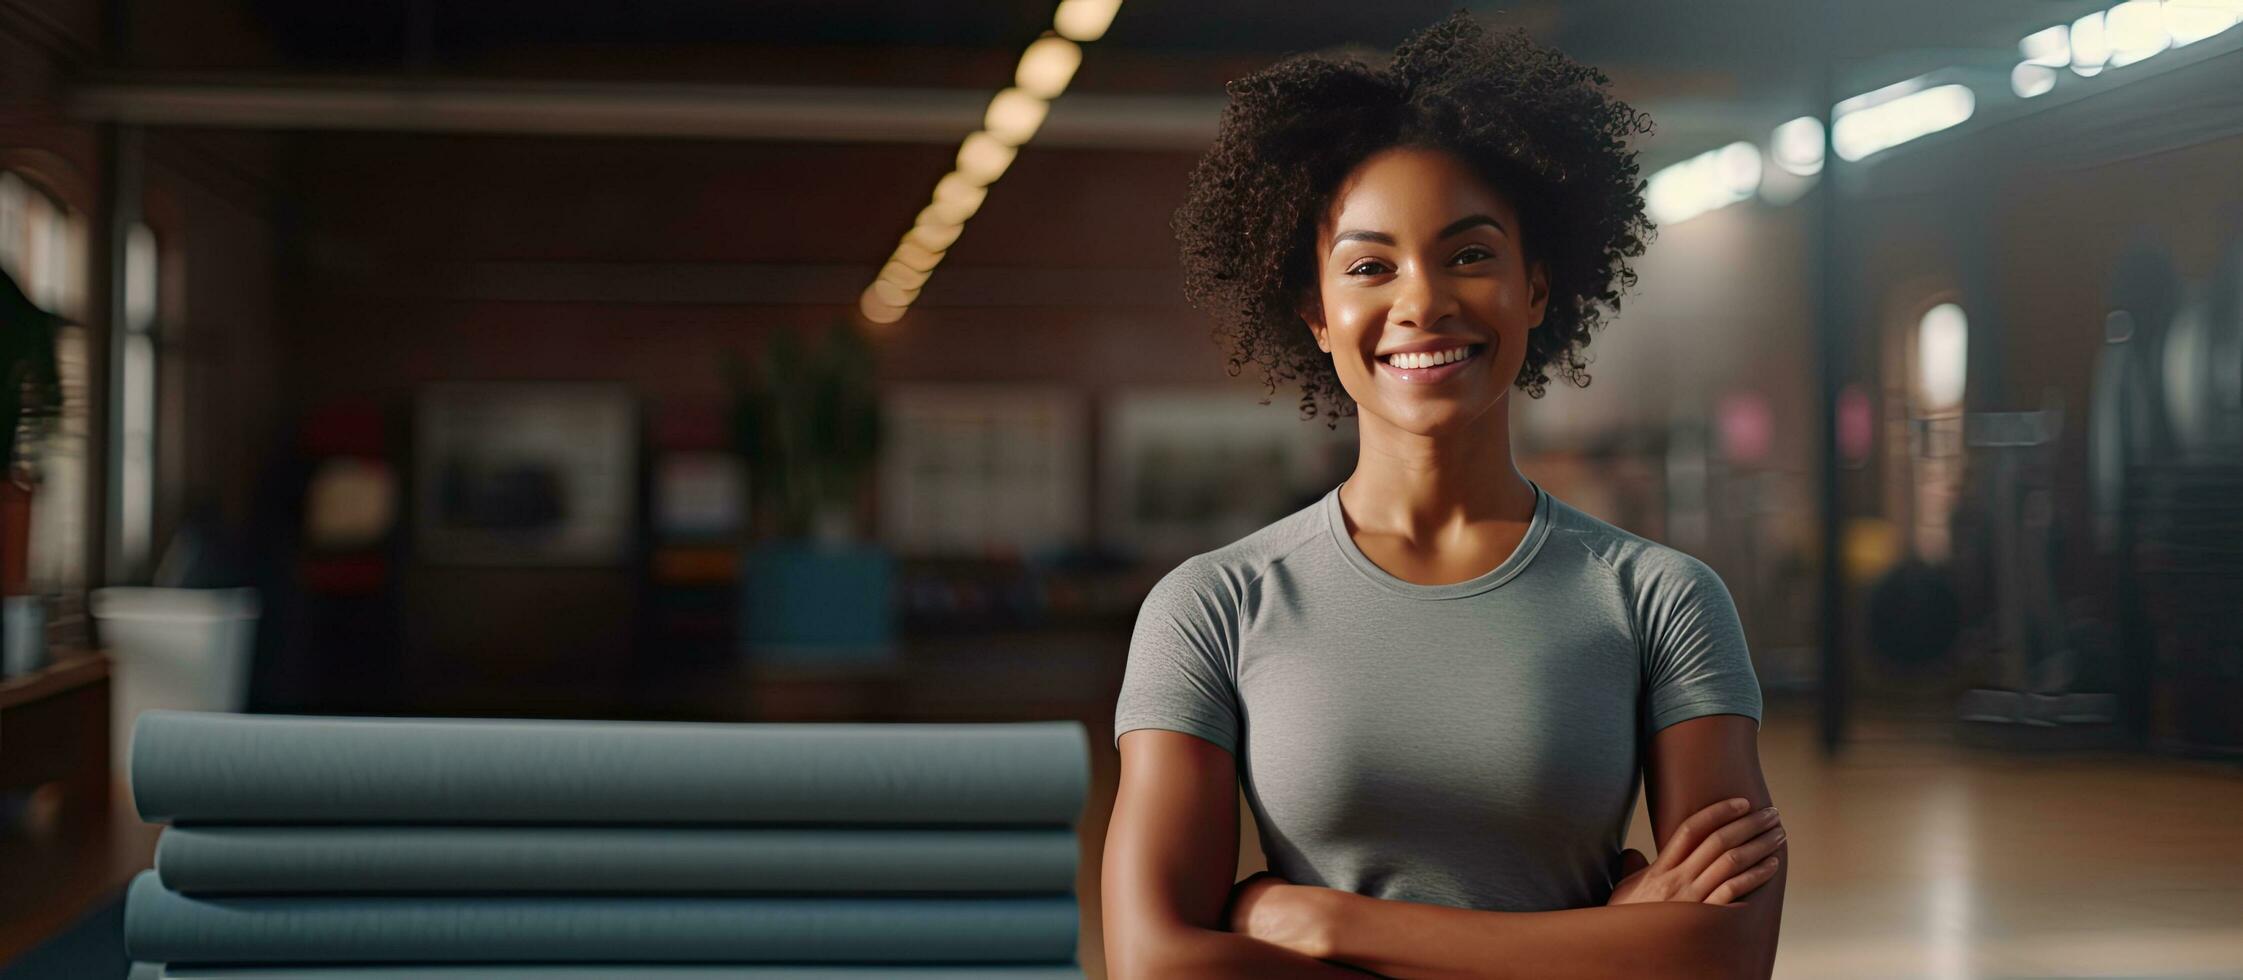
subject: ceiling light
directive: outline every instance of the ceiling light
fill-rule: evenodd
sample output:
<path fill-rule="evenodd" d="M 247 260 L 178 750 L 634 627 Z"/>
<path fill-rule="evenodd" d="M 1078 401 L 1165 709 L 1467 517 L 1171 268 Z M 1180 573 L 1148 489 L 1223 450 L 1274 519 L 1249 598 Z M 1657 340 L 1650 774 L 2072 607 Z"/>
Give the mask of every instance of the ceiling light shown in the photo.
<path fill-rule="evenodd" d="M 931 251 L 940 252 L 945 251 L 955 242 L 962 232 L 961 223 L 918 223 L 906 234 L 905 243 L 914 243 Z M 924 210 L 921 217 L 925 217 Z"/>
<path fill-rule="evenodd" d="M 1108 29 L 1120 6 L 1120 0 L 1062 0 L 1054 14 L 1054 27 L 1060 35 L 1077 42 L 1097 41 Z"/>
<path fill-rule="evenodd" d="M 1789 173 L 1799 176 L 1811 176 L 1820 172 L 1824 162 L 1825 135 L 1822 120 L 1812 116 L 1803 116 L 1789 121 L 1777 127 L 1772 134 L 1771 155 L 1779 167 Z"/>
<path fill-rule="evenodd" d="M 1653 219 L 1661 224 L 1673 224 L 1749 198 L 1759 187 L 1762 175 L 1761 153 L 1753 143 L 1741 141 L 1696 156 L 1658 171 L 1649 179 L 1645 200 Z"/>
<path fill-rule="evenodd" d="M 1030 44 L 1023 54 L 1016 69 L 1015 84 L 1030 95 L 1046 100 L 1054 99 L 1064 91 L 1081 62 L 1081 49 L 1073 42 L 1059 36 L 1045 36 Z"/>
<path fill-rule="evenodd" d="M 1853 161 L 1959 124 L 1971 117 L 1975 108 L 1975 95 L 1967 86 L 1948 84 L 1912 92 L 1899 98 L 1851 111 L 1837 117 L 1833 124 L 1832 143 L 1840 158 Z"/>
<path fill-rule="evenodd" d="M 860 310 L 868 321 L 885 324 L 899 320 L 986 199 L 989 186 L 1007 171 L 1021 146 L 1033 137 L 1048 118 L 1050 102 L 1064 92 L 1082 63 L 1082 51 L 1076 42 L 1091 42 L 1105 35 L 1123 0 L 1063 0 L 1054 11 L 1054 31 L 1047 31 L 1025 48 L 1015 69 L 1015 84 L 996 93 L 985 112 L 983 128 L 968 135 L 960 144 L 954 169 L 939 180 L 927 204 L 860 299 Z"/>
<path fill-rule="evenodd" d="M 985 115 L 984 130 L 996 139 L 1008 145 L 1018 146 L 1033 136 L 1048 115 L 1049 103 L 1019 88 L 1008 88 L 999 92 L 992 100 Z"/>
<path fill-rule="evenodd" d="M 2127 0 L 2109 9 L 2105 18 L 2106 42 L 2110 50 L 2109 64 L 2113 67 L 2123 66 L 2144 60 L 2164 51 L 2170 44 L 2160 4 L 2155 0 Z"/>
<path fill-rule="evenodd" d="M 2070 30 L 2071 66 L 2074 72 L 2084 77 L 2099 74 L 2110 55 L 2104 12 L 2095 12 L 2082 17 L 2073 23 Z"/>
<path fill-rule="evenodd" d="M 985 186 L 1002 175 L 1016 156 L 1016 148 L 999 140 L 984 131 L 976 131 L 963 141 L 956 159 L 956 173 L 967 180 Z"/>
<path fill-rule="evenodd" d="M 931 275 L 931 270 L 923 270 L 915 269 L 901 262 L 892 259 L 882 267 L 878 276 L 878 280 L 893 282 L 906 290 L 914 292 L 922 287 Z"/>
<path fill-rule="evenodd" d="M 2020 98 L 2029 99 L 2045 94 L 2054 88 L 2058 69 L 2026 61 L 2016 66 L 2011 73 L 2011 85 L 2013 93 Z"/>
<path fill-rule="evenodd" d="M 921 221 L 928 223 L 961 225 L 972 217 L 978 206 L 978 201 L 955 199 L 946 201 L 938 199 L 926 206 L 921 213 Z"/>
<path fill-rule="evenodd" d="M 946 175 L 936 184 L 932 197 L 933 204 L 931 208 L 940 216 L 950 221 L 962 223 L 975 213 L 987 197 L 987 187 L 972 180 L 954 171 Z"/>
<path fill-rule="evenodd" d="M 2243 22 L 2243 0 L 2165 0 L 2163 7 L 2164 25 L 2170 36 L 2173 47 L 2185 46 L 2216 35 Z"/>
<path fill-rule="evenodd" d="M 902 307 L 908 306 L 919 292 L 916 288 L 907 288 L 890 279 L 879 278 L 868 289 L 871 296 L 883 305 Z"/>
<path fill-rule="evenodd" d="M 890 258 L 894 262 L 924 272 L 931 272 L 942 260 L 944 253 L 940 250 L 931 249 L 907 240 L 899 244 Z"/>
<path fill-rule="evenodd" d="M 893 323 L 901 319 L 906 310 L 905 306 L 888 304 L 878 298 L 874 287 L 868 287 L 860 299 L 859 311 L 869 321 L 882 324 Z"/>
<path fill-rule="evenodd" d="M 2026 36 L 2019 43 L 2019 50 L 2026 62 L 2035 65 L 2056 68 L 2067 67 L 2071 62 L 2071 51 L 2068 25 L 2056 25 Z"/>

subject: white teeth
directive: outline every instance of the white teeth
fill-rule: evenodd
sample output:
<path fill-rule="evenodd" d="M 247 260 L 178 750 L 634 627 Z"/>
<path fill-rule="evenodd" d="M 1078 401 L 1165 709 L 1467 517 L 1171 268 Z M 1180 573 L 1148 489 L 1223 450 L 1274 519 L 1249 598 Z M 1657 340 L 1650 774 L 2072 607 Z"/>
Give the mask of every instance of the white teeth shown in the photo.
<path fill-rule="evenodd" d="M 1417 369 L 1438 366 L 1464 359 L 1471 349 L 1467 346 L 1426 353 L 1404 353 L 1389 355 L 1387 361 L 1395 367 L 1406 369 Z"/>

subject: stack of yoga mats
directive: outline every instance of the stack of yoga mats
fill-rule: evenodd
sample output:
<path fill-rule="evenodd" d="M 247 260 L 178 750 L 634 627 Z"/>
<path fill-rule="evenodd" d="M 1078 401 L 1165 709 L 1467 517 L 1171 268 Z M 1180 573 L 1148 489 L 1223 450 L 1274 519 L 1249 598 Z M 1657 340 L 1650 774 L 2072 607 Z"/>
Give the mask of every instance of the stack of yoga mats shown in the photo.
<path fill-rule="evenodd" d="M 155 869 L 134 880 L 125 905 L 128 955 L 168 977 L 244 980 L 582 980 L 593 977 L 724 978 L 1077 978 L 1076 823 L 1088 789 L 1088 737 L 1076 722 L 973 724 L 721 724 L 333 718 L 149 712 L 138 718 L 131 749 L 131 786 L 142 818 L 171 824 L 159 838 Z"/>

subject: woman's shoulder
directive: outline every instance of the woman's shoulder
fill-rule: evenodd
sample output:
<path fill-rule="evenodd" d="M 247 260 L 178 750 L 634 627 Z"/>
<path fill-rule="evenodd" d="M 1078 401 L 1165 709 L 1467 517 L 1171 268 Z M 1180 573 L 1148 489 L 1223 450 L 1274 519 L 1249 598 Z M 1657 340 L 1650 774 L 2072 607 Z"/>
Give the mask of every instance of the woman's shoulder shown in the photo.
<path fill-rule="evenodd" d="M 1240 595 L 1266 574 L 1271 567 L 1320 537 L 1324 525 L 1323 498 L 1316 500 L 1236 540 L 1186 558 L 1167 573 L 1155 587 L 1155 593 L 1188 593 L 1198 595 Z"/>
<path fill-rule="evenodd" d="M 1595 557 L 1631 590 L 1670 584 L 1700 584 L 1708 577 L 1718 586 L 1720 580 L 1710 567 L 1697 557 L 1681 549 L 1622 528 L 1572 506 L 1552 494 L 1550 501 L 1551 534 L 1569 540 Z"/>

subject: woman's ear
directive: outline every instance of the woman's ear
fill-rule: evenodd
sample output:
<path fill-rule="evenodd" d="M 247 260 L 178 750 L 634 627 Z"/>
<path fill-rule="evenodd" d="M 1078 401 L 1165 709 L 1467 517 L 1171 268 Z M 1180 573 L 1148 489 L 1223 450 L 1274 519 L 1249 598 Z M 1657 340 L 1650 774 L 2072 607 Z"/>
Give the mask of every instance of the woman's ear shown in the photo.
<path fill-rule="evenodd" d="M 1305 295 L 1296 302 L 1295 312 L 1308 327 L 1319 349 L 1330 354 L 1327 326 L 1322 315 L 1321 305 L 1317 298 L 1312 295 Z"/>
<path fill-rule="evenodd" d="M 1530 330 L 1541 326 L 1546 316 L 1550 292 L 1546 265 L 1538 260 L 1529 265 L 1530 308 L 1533 314 L 1533 319 Z"/>

